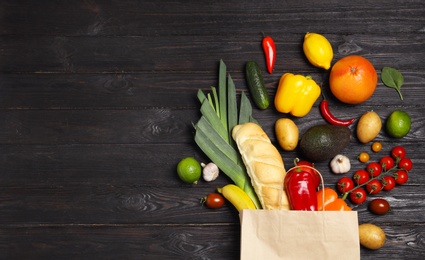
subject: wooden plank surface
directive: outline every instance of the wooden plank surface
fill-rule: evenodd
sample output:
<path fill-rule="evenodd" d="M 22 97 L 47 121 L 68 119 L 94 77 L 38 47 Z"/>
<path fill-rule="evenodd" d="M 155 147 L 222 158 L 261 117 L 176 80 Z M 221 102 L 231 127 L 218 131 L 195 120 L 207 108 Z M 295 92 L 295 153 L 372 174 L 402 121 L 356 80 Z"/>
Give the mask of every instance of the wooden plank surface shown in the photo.
<path fill-rule="evenodd" d="M 412 117 L 412 128 L 407 137 L 395 140 L 382 130 L 376 139 L 383 143 L 383 151 L 377 154 L 371 153 L 372 160 L 377 160 L 396 145 L 403 145 L 414 164 L 407 183 L 381 195 L 391 203 L 392 211 L 384 216 L 371 215 L 366 204 L 355 207 L 361 223 L 372 222 L 382 227 L 387 235 L 387 242 L 381 250 L 373 251 L 361 248 L 362 259 L 421 259 L 425 254 L 425 178 L 420 169 L 425 168 L 424 106 L 425 90 L 425 3 L 421 0 L 397 1 L 288 1 L 140 1 L 56 1 L 0 0 L 0 255 L 5 259 L 239 259 L 239 215 L 229 202 L 219 210 L 208 210 L 198 202 L 201 197 L 230 182 L 223 174 L 213 184 L 200 181 L 198 185 L 186 185 L 177 178 L 175 168 L 179 160 L 189 155 L 207 163 L 207 158 L 194 143 L 192 123 L 197 121 L 200 115 L 196 92 L 217 84 L 219 59 L 223 59 L 235 83 L 238 96 L 244 91 L 249 96 L 244 71 L 246 61 L 255 60 L 265 69 L 264 57 L 261 47 L 262 32 L 272 35 L 276 42 L 278 57 L 273 75 L 265 73 L 264 78 L 269 96 L 274 96 L 280 76 L 286 72 L 309 74 L 321 84 L 335 114 L 339 117 L 357 117 L 369 110 L 375 110 L 383 120 L 395 109 L 405 109 Z M 332 44 L 335 53 L 333 62 L 347 55 L 358 54 L 368 58 L 376 68 L 379 76 L 384 65 L 397 68 L 406 78 L 402 89 L 404 100 L 400 100 L 395 90 L 386 88 L 380 80 L 372 98 L 360 105 L 350 106 L 337 101 L 328 90 L 328 73 L 310 65 L 304 56 L 301 46 L 304 34 L 309 31 L 324 34 Z M 273 129 L 276 119 L 286 116 L 271 108 L 264 111 L 254 109 L 253 113 L 273 142 L 277 145 Z M 312 126 L 324 122 L 318 110 L 319 99 L 307 117 L 293 119 L 302 133 Z M 352 171 L 364 167 L 354 156 L 370 147 L 360 144 L 354 136 L 345 152 L 352 158 Z M 315 164 L 324 175 L 327 186 L 333 187 L 340 176 L 331 174 L 327 161 Z M 280 151 L 288 169 L 299 153 Z"/>

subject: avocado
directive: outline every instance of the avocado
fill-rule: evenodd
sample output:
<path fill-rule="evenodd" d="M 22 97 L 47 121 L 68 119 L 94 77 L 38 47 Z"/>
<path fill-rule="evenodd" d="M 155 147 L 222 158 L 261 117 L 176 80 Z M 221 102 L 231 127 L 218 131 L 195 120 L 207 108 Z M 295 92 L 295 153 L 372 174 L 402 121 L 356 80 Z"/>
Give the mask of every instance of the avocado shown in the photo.
<path fill-rule="evenodd" d="M 344 126 L 338 126 L 326 124 L 321 125 L 317 125 L 310 128 L 304 133 L 300 141 L 299 147 L 302 154 L 309 160 L 313 162 L 324 161 L 332 158 L 338 154 L 349 144 L 351 137 L 351 133 L 348 127 Z"/>

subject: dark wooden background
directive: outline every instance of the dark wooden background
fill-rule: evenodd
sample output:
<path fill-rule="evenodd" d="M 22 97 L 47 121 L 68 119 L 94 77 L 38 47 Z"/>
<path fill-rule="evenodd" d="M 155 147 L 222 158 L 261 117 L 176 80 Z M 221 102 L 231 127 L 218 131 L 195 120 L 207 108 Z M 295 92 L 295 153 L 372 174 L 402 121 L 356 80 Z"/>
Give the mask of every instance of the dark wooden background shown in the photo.
<path fill-rule="evenodd" d="M 383 143 L 384 151 L 372 155 L 372 160 L 377 160 L 396 145 L 403 145 L 414 164 L 407 184 L 379 195 L 389 200 L 393 208 L 392 213 L 377 217 L 368 212 L 366 204 L 356 207 L 361 223 L 371 222 L 381 226 L 387 234 L 386 246 L 376 252 L 361 248 L 362 259 L 419 259 L 425 257 L 425 155 L 424 137 L 425 57 L 425 8 L 423 0 L 395 1 L 317 1 L 309 0 L 287 1 L 177 1 L 173 0 L 155 1 L 44 1 L 0 0 L 0 259 L 238 259 L 240 235 L 238 213 L 229 203 L 219 210 L 209 210 L 199 204 L 199 198 L 230 181 L 223 174 L 214 184 L 200 181 L 198 185 L 186 185 L 178 179 L 175 168 L 179 160 L 189 155 L 207 163 L 206 158 L 194 143 L 192 125 L 200 116 L 196 93 L 199 88 L 206 90 L 217 83 L 219 59 L 223 59 L 235 82 L 238 94 L 248 90 L 243 73 L 246 60 L 255 60 L 265 69 L 264 57 L 260 44 L 263 32 L 275 38 L 278 54 L 274 74 L 263 74 L 269 93 L 273 98 L 280 76 L 286 72 L 312 75 L 317 82 L 322 82 L 334 114 L 343 118 L 358 117 L 368 110 L 375 110 L 383 120 L 395 109 L 403 109 L 412 116 L 412 131 L 403 139 L 392 139 L 383 130 L 376 139 Z M 380 81 L 373 97 L 361 105 L 349 106 L 335 100 L 329 92 L 327 82 L 328 72 L 311 66 L 304 57 L 301 46 L 305 32 L 317 32 L 326 36 L 332 44 L 335 54 L 333 62 L 346 55 L 357 54 L 368 58 L 380 73 L 383 66 L 391 66 L 401 71 L 406 79 L 402 89 L 404 101 L 400 100 L 395 90 L 385 87 Z M 254 110 L 254 115 L 276 144 L 273 128 L 275 120 L 284 116 L 271 108 L 265 111 Z M 301 132 L 316 124 L 324 123 L 317 106 L 318 101 L 306 117 L 295 120 Z M 363 145 L 353 139 L 344 153 L 352 157 L 352 171 L 364 167 L 354 157 L 363 150 L 370 151 L 370 144 Z M 315 165 L 324 175 L 327 185 L 333 186 L 339 178 L 331 173 L 325 161 Z M 281 151 L 287 168 L 298 154 Z"/>

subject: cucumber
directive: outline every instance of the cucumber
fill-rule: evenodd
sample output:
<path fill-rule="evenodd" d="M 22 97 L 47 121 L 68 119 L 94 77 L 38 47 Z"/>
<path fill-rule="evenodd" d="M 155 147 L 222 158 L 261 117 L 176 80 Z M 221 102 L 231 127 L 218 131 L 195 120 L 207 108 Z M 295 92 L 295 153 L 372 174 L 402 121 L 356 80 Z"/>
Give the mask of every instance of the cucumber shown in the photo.
<path fill-rule="evenodd" d="M 263 79 L 261 69 L 255 61 L 248 61 L 246 64 L 246 76 L 250 93 L 256 106 L 261 109 L 265 109 L 269 107 L 269 98 Z"/>

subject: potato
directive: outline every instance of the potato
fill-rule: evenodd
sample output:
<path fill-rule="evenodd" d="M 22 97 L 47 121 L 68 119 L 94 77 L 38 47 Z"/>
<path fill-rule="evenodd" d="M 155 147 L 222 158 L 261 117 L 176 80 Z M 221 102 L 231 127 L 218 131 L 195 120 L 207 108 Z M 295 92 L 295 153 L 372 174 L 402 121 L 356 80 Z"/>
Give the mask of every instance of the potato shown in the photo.
<path fill-rule="evenodd" d="M 358 122 L 356 131 L 358 140 L 363 143 L 367 143 L 373 140 L 379 133 L 382 127 L 382 122 L 379 116 L 376 112 L 373 111 L 369 111 L 364 113 L 361 117 Z"/>
<path fill-rule="evenodd" d="M 359 236 L 360 244 L 365 247 L 374 250 L 376 250 L 380 248 L 385 244 L 386 236 L 384 231 L 379 227 L 373 224 L 367 223 L 359 225 Z"/>
<path fill-rule="evenodd" d="M 286 151 L 291 151 L 295 149 L 297 147 L 299 139 L 299 132 L 298 128 L 294 122 L 290 119 L 286 118 L 281 118 L 276 121 L 275 126 L 275 131 L 278 142 L 281 147 Z"/>

